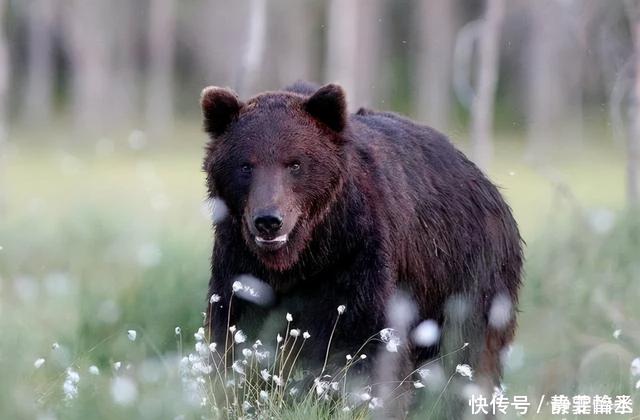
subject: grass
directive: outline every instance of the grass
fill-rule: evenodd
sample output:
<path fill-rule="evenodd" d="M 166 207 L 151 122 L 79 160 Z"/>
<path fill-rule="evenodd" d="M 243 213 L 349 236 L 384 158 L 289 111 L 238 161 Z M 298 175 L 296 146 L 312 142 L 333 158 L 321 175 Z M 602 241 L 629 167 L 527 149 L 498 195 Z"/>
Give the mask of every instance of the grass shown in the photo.
<path fill-rule="evenodd" d="M 202 139 L 195 128 L 178 141 L 132 151 L 125 136 L 115 136 L 111 142 L 88 142 L 71 146 L 39 145 L 40 138 L 28 132 L 15 132 L 0 173 L 0 418 L 34 418 L 52 415 L 58 418 L 192 418 L 212 413 L 185 399 L 179 359 L 193 350 L 193 334 L 201 324 L 208 275 L 211 241 L 210 222 L 203 209 L 204 181 L 200 166 Z M 519 329 L 505 379 L 509 395 L 526 395 L 534 401 L 543 394 L 625 394 L 640 397 L 628 369 L 632 360 L 640 355 L 640 257 L 640 225 L 637 214 L 624 213 L 623 155 L 603 140 L 598 145 L 587 143 L 578 151 L 557 151 L 540 165 L 524 159 L 519 135 L 506 132 L 499 140 L 492 178 L 499 184 L 512 207 L 528 244 L 525 286 L 521 297 Z M 341 412 L 311 399 L 270 413 L 278 418 L 366 418 L 366 412 Z M 70 404 L 64 402 L 63 385 L 70 365 L 80 374 L 78 397 Z M 133 385 L 136 399 L 129 400 L 112 392 Z M 135 342 L 126 338 L 129 329 L 138 331 Z M 36 370 L 33 364 L 37 358 L 46 358 L 43 366 Z M 100 375 L 89 374 L 91 364 L 99 368 Z M 177 325 L 184 331 L 179 338 L 174 332 Z M 541 418 L 553 418 L 548 407 Z"/>

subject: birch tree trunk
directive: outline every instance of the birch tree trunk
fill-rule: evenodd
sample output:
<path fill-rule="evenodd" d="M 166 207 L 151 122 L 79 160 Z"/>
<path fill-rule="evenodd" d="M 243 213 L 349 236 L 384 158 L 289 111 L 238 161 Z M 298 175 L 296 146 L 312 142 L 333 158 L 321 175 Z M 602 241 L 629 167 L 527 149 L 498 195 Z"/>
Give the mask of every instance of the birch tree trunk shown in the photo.
<path fill-rule="evenodd" d="M 143 21 L 145 11 L 140 2 L 128 0 L 110 0 L 100 7 L 107 7 L 102 10 L 102 19 L 108 21 L 108 25 L 102 27 L 98 36 L 107 44 L 106 54 L 109 65 L 106 75 L 110 91 L 109 105 L 111 109 L 108 122 L 110 126 L 129 128 L 133 123 L 138 123 L 140 118 L 141 100 L 138 79 L 138 45 L 144 44 L 144 32 L 137 30 L 142 26 L 139 22 Z"/>
<path fill-rule="evenodd" d="M 244 53 L 239 73 L 236 82 L 236 90 L 241 97 L 246 97 L 252 92 L 256 83 L 259 69 L 264 57 L 267 20 L 267 13 L 266 0 L 251 0 L 250 4 L 248 20 L 248 37 L 244 49 Z"/>
<path fill-rule="evenodd" d="M 530 4 L 530 13 L 532 26 L 525 66 L 527 99 L 527 156 L 532 157 L 545 156 L 559 138 L 566 143 L 572 142 L 576 145 L 581 143 L 582 129 L 583 64 L 586 41 L 582 35 L 588 16 L 581 8 L 586 8 L 590 5 L 585 1 L 578 6 L 573 3 L 563 3 L 557 0 L 540 0 Z"/>
<path fill-rule="evenodd" d="M 380 53 L 382 42 L 381 36 L 382 26 L 381 19 L 384 2 L 377 0 L 331 0 L 329 4 L 326 46 L 326 55 L 327 59 L 325 75 L 328 82 L 339 82 L 347 92 L 349 102 L 353 108 L 374 105 L 381 93 L 380 60 Z"/>
<path fill-rule="evenodd" d="M 10 71 L 10 60 L 6 38 L 4 25 L 5 19 L 6 0 L 0 0 L 0 216 L 4 213 L 6 205 L 5 200 L 4 169 L 6 165 L 4 161 L 7 158 L 3 151 L 8 132 L 7 121 L 8 90 Z"/>
<path fill-rule="evenodd" d="M 629 133 L 627 143 L 627 196 L 630 207 L 637 209 L 640 202 L 640 92 L 640 1 L 636 0 L 627 1 L 627 7 L 629 18 L 634 50 L 634 80 L 631 94 L 629 110 Z"/>
<path fill-rule="evenodd" d="M 500 32 L 504 14 L 505 0 L 487 0 L 485 14 L 483 19 L 479 42 L 478 59 L 475 94 L 471 105 L 471 124 L 472 154 L 479 167 L 486 171 L 490 166 L 493 153 L 492 136 L 492 128 L 494 113 L 495 92 L 497 85 L 499 65 L 499 52 Z"/>
<path fill-rule="evenodd" d="M 9 50 L 5 33 L 6 29 L 4 26 L 7 4 L 7 0 L 0 0 L 0 147 L 6 138 L 8 130 L 8 98 L 9 90 L 10 64 Z"/>
<path fill-rule="evenodd" d="M 112 65 L 110 54 L 110 39 L 107 35 L 106 27 L 109 22 L 108 4 L 95 0 L 71 0 L 64 11 L 66 35 L 70 65 L 71 95 L 72 105 L 71 109 L 76 129 L 81 132 L 88 131 L 95 133 L 103 132 L 113 118 L 111 82 L 110 78 Z"/>
<path fill-rule="evenodd" d="M 326 77 L 327 81 L 340 83 L 347 92 L 348 97 L 352 96 L 356 90 L 356 77 L 358 37 L 357 32 L 358 6 L 358 0 L 330 0 L 328 8 L 327 39 L 326 44 L 327 48 L 326 55 Z"/>
<path fill-rule="evenodd" d="M 157 133 L 164 133 L 173 127 L 174 119 L 173 78 L 174 72 L 175 36 L 175 0 L 152 0 L 150 6 L 149 28 L 148 35 L 149 61 L 149 79 L 147 84 L 146 101 L 146 119 L 148 129 Z"/>
<path fill-rule="evenodd" d="M 21 113 L 22 119 L 30 125 L 45 124 L 50 120 L 52 109 L 52 82 L 54 78 L 53 55 L 53 30 L 55 23 L 55 7 L 54 0 L 32 0 L 28 2 L 26 19 L 27 31 L 27 40 L 26 44 L 27 54 L 25 90 Z"/>
<path fill-rule="evenodd" d="M 452 64 L 456 30 L 456 19 L 455 2 L 448 0 L 430 0 L 418 2 L 418 7 L 414 14 L 413 23 L 417 30 L 417 38 L 416 42 L 418 46 L 416 54 L 414 77 L 416 109 L 418 118 L 428 124 L 442 131 L 446 131 L 449 121 L 451 104 L 451 92 L 453 68 Z"/>

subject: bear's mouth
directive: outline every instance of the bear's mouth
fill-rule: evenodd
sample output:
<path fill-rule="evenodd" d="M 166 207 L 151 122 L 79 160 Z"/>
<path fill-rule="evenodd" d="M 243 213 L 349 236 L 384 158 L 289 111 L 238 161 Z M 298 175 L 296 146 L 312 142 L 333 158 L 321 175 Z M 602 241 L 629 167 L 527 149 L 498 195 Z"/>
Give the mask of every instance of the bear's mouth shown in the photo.
<path fill-rule="evenodd" d="M 271 250 L 275 250 L 280 248 L 286 244 L 288 240 L 288 234 L 284 234 L 273 238 L 267 238 L 259 236 L 254 237 L 255 242 L 259 247 Z"/>

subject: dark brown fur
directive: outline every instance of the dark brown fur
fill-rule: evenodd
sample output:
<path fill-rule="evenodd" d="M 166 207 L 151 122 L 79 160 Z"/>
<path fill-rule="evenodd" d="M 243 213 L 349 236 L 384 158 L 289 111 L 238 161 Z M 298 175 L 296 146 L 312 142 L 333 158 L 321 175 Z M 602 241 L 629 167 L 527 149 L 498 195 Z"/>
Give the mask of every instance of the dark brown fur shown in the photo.
<path fill-rule="evenodd" d="M 211 88 L 202 95 L 206 129 L 211 136 L 204 163 L 210 195 L 225 200 L 231 215 L 216 226 L 209 293 L 223 296 L 211 309 L 210 327 L 216 341 L 223 342 L 227 325 L 261 320 L 272 309 L 234 300 L 229 321 L 227 314 L 232 282 L 240 274 L 250 274 L 268 283 L 276 293 L 274 306 L 292 313 L 297 325 L 310 331 L 314 342 L 305 353 L 308 367 L 321 367 L 338 304 L 346 304 L 331 350 L 338 361 L 388 324 L 384 311 L 391 297 L 401 289 L 414 301 L 418 312 L 416 320 L 433 319 L 444 329 L 439 344 L 425 349 L 404 342 L 407 369 L 470 342 L 452 363 L 468 362 L 486 384 L 498 385 L 501 375 L 500 352 L 512 339 L 515 328 L 515 315 L 505 328 L 495 329 L 488 325 L 488 315 L 495 295 L 505 294 L 516 307 L 522 264 L 521 241 L 515 220 L 496 187 L 441 133 L 397 115 L 364 109 L 348 116 L 342 88 L 331 84 L 317 91 L 315 86 L 299 82 L 287 90 L 263 93 L 242 104 L 229 90 Z M 284 214 L 284 229 L 291 229 L 288 242 L 278 250 L 264 250 L 256 245 L 251 225 L 253 214 L 268 205 Z M 452 296 L 465 299 L 470 309 L 465 319 L 451 320 L 445 307 Z M 371 372 L 373 362 L 361 364 L 363 373 Z M 301 163 L 296 173 L 290 170 L 292 160 Z M 241 165 L 251 165 L 251 173 L 244 173 Z M 370 357 L 377 351 L 368 347 Z"/>

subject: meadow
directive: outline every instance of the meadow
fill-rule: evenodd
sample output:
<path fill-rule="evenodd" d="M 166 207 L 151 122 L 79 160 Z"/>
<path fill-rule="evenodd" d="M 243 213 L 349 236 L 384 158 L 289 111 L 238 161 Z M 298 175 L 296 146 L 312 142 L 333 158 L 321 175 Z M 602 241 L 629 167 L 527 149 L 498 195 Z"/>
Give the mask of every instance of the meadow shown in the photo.
<path fill-rule="evenodd" d="M 204 308 L 212 239 L 210 210 L 205 201 L 204 176 L 200 169 L 204 138 L 197 123 L 183 125 L 180 137 L 164 143 L 138 131 L 77 142 L 66 139 L 64 131 L 51 133 L 17 130 L 3 147 L 0 172 L 0 419 L 108 419 L 207 418 L 215 416 L 210 404 L 194 398 L 180 371 L 180 360 L 193 351 Z M 525 418 L 557 418 L 546 405 L 537 416 L 534 409 L 542 395 L 629 395 L 637 401 L 633 413 L 640 413 L 640 376 L 632 376 L 631 365 L 640 354 L 640 216 L 625 211 L 623 150 L 603 130 L 593 129 L 579 148 L 555 149 L 542 162 L 526 157 L 522 132 L 505 130 L 499 134 L 491 177 L 501 187 L 516 216 L 526 243 L 526 275 L 521 296 L 518 334 L 507 363 L 505 382 L 507 395 L 527 395 L 533 405 Z M 330 412 L 322 405 L 307 401 L 270 412 L 275 418 L 366 418 L 376 411 Z M 428 418 L 428 411 L 420 411 L 414 418 Z M 633 418 L 607 414 L 601 418 Z M 511 409 L 504 418 L 517 417 Z"/>

